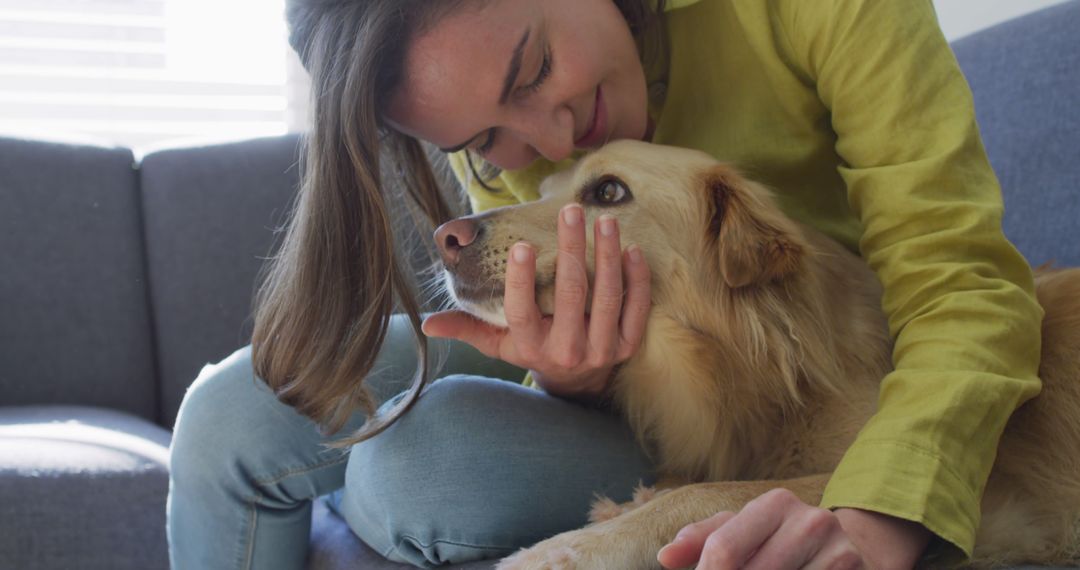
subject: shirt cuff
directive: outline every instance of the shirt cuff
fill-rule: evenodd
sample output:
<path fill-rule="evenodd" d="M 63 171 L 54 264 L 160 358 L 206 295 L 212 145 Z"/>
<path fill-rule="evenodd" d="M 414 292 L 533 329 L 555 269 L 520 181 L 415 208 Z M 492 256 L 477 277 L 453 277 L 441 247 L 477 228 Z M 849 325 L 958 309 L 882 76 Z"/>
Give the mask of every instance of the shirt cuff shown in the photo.
<path fill-rule="evenodd" d="M 948 547 L 934 553 L 935 559 L 939 557 L 958 562 L 971 556 L 975 540 L 975 531 L 979 522 L 979 499 L 946 464 L 941 457 L 930 451 L 902 442 L 886 440 L 855 441 L 828 482 L 820 507 L 831 509 L 846 507 L 872 511 L 919 523 L 948 543 Z"/>

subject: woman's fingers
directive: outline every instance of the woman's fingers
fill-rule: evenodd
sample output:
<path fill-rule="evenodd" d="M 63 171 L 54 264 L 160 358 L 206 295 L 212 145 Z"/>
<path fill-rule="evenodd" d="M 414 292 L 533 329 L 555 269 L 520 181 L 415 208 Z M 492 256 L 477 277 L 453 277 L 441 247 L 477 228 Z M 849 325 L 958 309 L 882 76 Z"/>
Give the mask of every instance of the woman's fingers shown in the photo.
<path fill-rule="evenodd" d="M 511 332 L 513 350 L 522 360 L 506 358 L 510 354 L 504 354 L 502 359 L 516 365 L 530 367 L 530 363 L 537 361 L 545 340 L 540 312 L 535 299 L 535 252 L 530 244 L 520 242 L 513 245 L 510 252 L 505 281 L 504 310 L 508 326 Z M 510 347 L 504 347 L 503 352 L 510 352 Z"/>
<path fill-rule="evenodd" d="M 658 552 L 658 561 L 666 568 L 678 568 L 694 565 L 701 570 L 782 570 L 803 568 L 816 570 L 833 569 L 856 570 L 866 567 L 861 554 L 848 537 L 835 514 L 827 510 L 805 504 L 796 496 L 786 489 L 774 489 L 749 502 L 736 514 L 725 512 L 682 529 L 674 541 Z"/>
<path fill-rule="evenodd" d="M 462 310 L 450 310 L 431 314 L 422 322 L 422 332 L 431 337 L 450 338 L 468 343 L 487 356 L 493 358 L 505 360 L 502 346 L 506 333 L 505 329 L 489 324 Z"/>
<path fill-rule="evenodd" d="M 779 528 L 791 510 L 801 503 L 793 494 L 785 490 L 775 490 L 764 494 L 747 503 L 739 513 L 726 524 L 712 533 L 706 541 L 699 564 L 700 568 L 710 570 L 735 570 L 742 567 L 758 549 L 762 547 Z"/>
<path fill-rule="evenodd" d="M 557 251 L 555 274 L 554 315 L 549 318 L 541 315 L 535 299 L 536 252 L 531 245 L 521 242 L 512 247 L 506 273 L 504 307 L 509 333 L 498 339 L 503 360 L 537 371 L 554 383 L 545 387 L 564 392 L 569 388 L 584 393 L 593 393 L 603 388 L 611 367 L 630 358 L 640 345 L 651 301 L 648 268 L 638 247 L 622 253 L 617 220 L 609 214 L 600 216 L 593 228 L 595 271 L 591 288 L 587 266 L 586 216 L 580 204 L 572 203 L 560 209 L 557 225 Z M 488 347 L 494 342 L 485 331 L 481 331 Z M 591 309 L 589 315 L 584 314 L 591 294 Z"/>
<path fill-rule="evenodd" d="M 806 570 L 863 570 L 871 567 L 855 544 L 850 541 L 845 534 L 817 553 L 813 559 L 802 567 Z"/>
<path fill-rule="evenodd" d="M 571 203 L 561 208 L 558 223 L 558 249 L 555 274 L 555 309 L 546 351 L 554 364 L 563 369 L 576 369 L 584 360 L 586 352 L 584 317 L 588 288 L 585 256 L 586 244 L 584 210 L 578 203 Z"/>
<path fill-rule="evenodd" d="M 643 337 L 651 304 L 651 273 L 643 253 L 638 245 L 631 245 L 622 255 L 625 278 L 625 297 L 623 301 L 620 328 L 620 339 L 616 355 L 616 362 L 624 362 L 636 353 Z"/>
<path fill-rule="evenodd" d="M 856 564 L 862 560 L 858 552 L 847 538 L 834 514 L 826 510 L 806 505 L 799 509 L 789 512 L 779 529 L 761 546 L 745 566 L 745 570 L 770 570 L 788 568 L 812 568 L 844 570 L 859 568 Z"/>
<path fill-rule="evenodd" d="M 682 568 L 694 565 L 701 557 L 704 546 L 709 536 L 734 517 L 735 513 L 725 511 L 716 514 L 709 518 L 687 526 L 680 530 L 675 539 L 659 551 L 657 559 L 664 568 L 671 569 Z"/>
<path fill-rule="evenodd" d="M 599 217 L 594 226 L 594 253 L 595 265 L 594 282 L 588 326 L 589 347 L 592 354 L 588 357 L 597 365 L 611 365 L 620 343 L 619 323 L 623 308 L 623 268 L 619 229 L 616 219 L 608 213 Z"/>

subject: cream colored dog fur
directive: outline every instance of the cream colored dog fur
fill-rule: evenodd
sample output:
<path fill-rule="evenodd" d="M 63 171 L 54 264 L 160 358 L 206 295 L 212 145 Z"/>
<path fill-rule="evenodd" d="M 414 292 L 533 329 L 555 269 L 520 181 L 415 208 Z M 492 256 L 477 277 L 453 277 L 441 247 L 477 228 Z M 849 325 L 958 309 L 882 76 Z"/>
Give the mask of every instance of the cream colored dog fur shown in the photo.
<path fill-rule="evenodd" d="M 507 248 L 519 240 L 533 244 L 537 252 L 537 300 L 544 314 L 553 314 L 557 211 L 571 200 L 583 204 L 589 228 L 602 212 L 618 217 L 623 245 L 639 244 L 652 271 L 652 308 L 639 352 L 622 366 L 611 387 L 614 401 L 669 480 L 689 482 L 662 490 L 641 490 L 633 503 L 619 505 L 603 500 L 594 505 L 592 525 L 548 539 L 501 562 L 501 569 L 618 569 L 659 568 L 656 552 L 684 526 L 722 511 L 735 511 L 770 488 L 785 487 L 810 504 L 818 504 L 829 475 L 875 409 L 879 381 L 890 371 L 892 346 L 875 276 L 862 260 L 821 234 L 782 215 L 765 189 L 703 153 L 625 141 L 608 145 L 543 183 L 540 201 L 488 211 L 468 218 L 478 230 L 475 241 L 460 250 L 460 261 L 446 271 L 446 282 L 461 306 L 484 319 L 503 325 L 502 292 Z M 1047 314 L 1043 325 L 1042 394 L 1019 409 L 1009 422 L 982 503 L 982 517 L 973 564 L 980 566 L 1020 562 L 1051 564 L 1076 562 L 1080 508 L 1080 270 L 1040 271 L 1037 278 L 1038 297 Z M 605 203 L 613 194 L 599 189 L 616 181 L 628 191 L 614 203 Z M 587 266 L 593 267 L 590 231 Z"/>

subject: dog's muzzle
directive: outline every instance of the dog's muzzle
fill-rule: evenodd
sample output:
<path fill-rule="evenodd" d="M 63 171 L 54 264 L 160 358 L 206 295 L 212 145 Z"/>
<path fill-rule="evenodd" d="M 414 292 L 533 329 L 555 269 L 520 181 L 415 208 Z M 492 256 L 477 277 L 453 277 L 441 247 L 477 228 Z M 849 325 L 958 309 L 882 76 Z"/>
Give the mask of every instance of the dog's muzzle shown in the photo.
<path fill-rule="evenodd" d="M 448 285 L 458 300 L 480 303 L 502 298 L 504 290 L 502 275 L 492 275 L 484 260 L 484 224 L 470 216 L 452 220 L 442 225 L 435 231 L 434 238 L 446 271 Z"/>

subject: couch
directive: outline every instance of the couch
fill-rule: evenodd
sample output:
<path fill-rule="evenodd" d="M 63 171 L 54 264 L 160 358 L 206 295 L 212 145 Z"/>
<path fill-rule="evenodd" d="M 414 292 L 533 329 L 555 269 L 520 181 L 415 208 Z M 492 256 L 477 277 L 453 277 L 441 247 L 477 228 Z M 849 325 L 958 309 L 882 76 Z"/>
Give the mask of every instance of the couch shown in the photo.
<path fill-rule="evenodd" d="M 226 144 L 158 150 L 138 158 L 129 149 L 0 137 L 0 399 L 0 569 L 152 569 L 168 567 L 164 516 L 170 431 L 186 388 L 205 363 L 217 361 L 248 342 L 251 329 L 251 299 L 258 271 L 273 249 L 298 184 L 299 135 L 287 135 Z M 1080 74 L 1080 0 L 1074 0 L 1005 23 L 956 42 L 953 46 L 973 89 L 983 138 L 1006 195 L 1005 231 L 1031 263 L 1080 264 Z M 370 550 L 319 500 L 313 514 L 309 569 L 400 568 Z M 506 371 L 459 346 L 447 368 L 480 366 L 493 374 Z M 489 561 L 460 566 L 489 569 Z"/>

